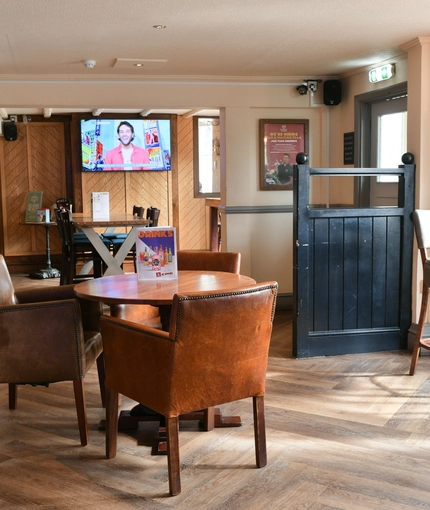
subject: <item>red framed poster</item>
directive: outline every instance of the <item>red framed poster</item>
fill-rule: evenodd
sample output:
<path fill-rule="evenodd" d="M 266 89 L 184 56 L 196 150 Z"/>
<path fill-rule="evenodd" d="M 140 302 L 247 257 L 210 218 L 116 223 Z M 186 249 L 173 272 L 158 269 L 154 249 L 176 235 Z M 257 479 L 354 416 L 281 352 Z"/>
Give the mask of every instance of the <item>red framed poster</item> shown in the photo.
<path fill-rule="evenodd" d="M 296 158 L 297 154 L 302 152 L 307 153 L 308 147 L 308 136 L 309 120 L 290 120 L 260 119 L 259 134 L 260 132 L 260 190 L 293 190 L 293 167 L 296 163 Z"/>

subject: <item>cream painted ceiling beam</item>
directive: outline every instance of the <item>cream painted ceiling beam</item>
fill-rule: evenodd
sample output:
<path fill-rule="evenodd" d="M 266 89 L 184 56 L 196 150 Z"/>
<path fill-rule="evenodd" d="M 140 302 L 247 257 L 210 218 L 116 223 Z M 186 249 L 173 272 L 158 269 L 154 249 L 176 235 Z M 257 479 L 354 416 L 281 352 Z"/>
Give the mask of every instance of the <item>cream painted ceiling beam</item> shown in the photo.
<path fill-rule="evenodd" d="M 154 109 L 146 109 L 139 112 L 139 114 L 140 116 L 145 117 L 154 111 L 152 110 Z"/>
<path fill-rule="evenodd" d="M 189 118 L 195 115 L 196 115 L 202 111 L 202 109 L 193 109 L 195 110 L 191 110 L 182 116 L 185 118 Z"/>

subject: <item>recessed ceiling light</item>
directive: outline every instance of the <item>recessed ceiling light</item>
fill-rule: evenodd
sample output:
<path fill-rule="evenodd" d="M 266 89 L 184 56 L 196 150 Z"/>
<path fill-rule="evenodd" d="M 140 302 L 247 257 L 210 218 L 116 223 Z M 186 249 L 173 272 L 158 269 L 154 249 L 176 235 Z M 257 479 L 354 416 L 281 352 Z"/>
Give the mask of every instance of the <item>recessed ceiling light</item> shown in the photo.
<path fill-rule="evenodd" d="M 146 70 L 150 70 L 160 68 L 165 66 L 168 60 L 164 59 L 134 59 L 120 58 L 116 60 L 114 66 L 116 69 L 131 70 L 132 67 L 143 68 Z"/>
<path fill-rule="evenodd" d="M 163 29 L 168 28 L 164 25 L 160 25 L 162 24 L 158 25 L 154 25 L 153 28 L 158 29 Z"/>

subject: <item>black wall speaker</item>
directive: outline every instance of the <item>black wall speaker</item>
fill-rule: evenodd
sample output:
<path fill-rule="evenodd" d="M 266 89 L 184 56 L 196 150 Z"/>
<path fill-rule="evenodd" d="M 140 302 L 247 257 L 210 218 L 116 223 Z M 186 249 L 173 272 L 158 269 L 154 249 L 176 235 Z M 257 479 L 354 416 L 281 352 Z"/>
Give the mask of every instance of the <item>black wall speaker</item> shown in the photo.
<path fill-rule="evenodd" d="M 341 82 L 338 80 L 329 80 L 324 82 L 324 105 L 338 105 L 341 101 Z"/>
<path fill-rule="evenodd" d="M 3 125 L 4 136 L 7 141 L 13 141 L 17 140 L 17 133 L 18 135 L 17 129 L 17 125 L 13 122 L 8 121 L 10 122 L 4 122 Z"/>

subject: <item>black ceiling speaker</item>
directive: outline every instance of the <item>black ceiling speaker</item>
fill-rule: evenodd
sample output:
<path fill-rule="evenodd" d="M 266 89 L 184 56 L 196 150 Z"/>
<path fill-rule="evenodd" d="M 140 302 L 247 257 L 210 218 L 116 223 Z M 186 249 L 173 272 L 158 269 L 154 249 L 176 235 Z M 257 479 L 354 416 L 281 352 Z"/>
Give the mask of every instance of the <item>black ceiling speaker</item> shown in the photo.
<path fill-rule="evenodd" d="M 3 123 L 3 128 L 4 136 L 7 141 L 16 141 L 18 132 L 17 130 L 17 126 L 14 122 L 8 121 Z"/>
<path fill-rule="evenodd" d="M 324 104 L 329 106 L 334 105 L 338 105 L 341 101 L 341 82 L 338 80 L 329 80 L 324 82 Z"/>

